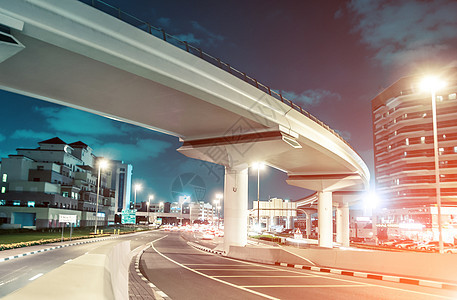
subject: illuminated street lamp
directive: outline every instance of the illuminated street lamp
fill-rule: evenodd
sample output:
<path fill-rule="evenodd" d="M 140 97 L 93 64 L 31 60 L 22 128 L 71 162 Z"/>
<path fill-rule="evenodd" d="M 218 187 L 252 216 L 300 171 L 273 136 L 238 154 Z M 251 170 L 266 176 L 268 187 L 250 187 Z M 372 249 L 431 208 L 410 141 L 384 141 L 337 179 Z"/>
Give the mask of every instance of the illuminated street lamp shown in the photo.
<path fill-rule="evenodd" d="M 444 253 L 443 246 L 442 225 L 440 188 L 439 167 L 438 145 L 437 132 L 437 127 L 436 104 L 436 92 L 445 86 L 445 83 L 439 79 L 435 77 L 430 76 L 423 79 L 421 83 L 421 89 L 431 93 L 432 107 L 433 133 L 434 155 L 435 176 L 436 198 L 438 214 L 439 245 L 439 252 Z"/>
<path fill-rule="evenodd" d="M 186 196 L 188 195 L 182 197 L 183 200 L 181 201 L 180 199 L 180 205 L 181 203 L 180 207 L 181 211 L 180 209 L 181 219 L 181 227 L 183 223 L 183 206 L 184 202 L 187 202 L 185 201 L 190 200 L 190 196 Z"/>
<path fill-rule="evenodd" d="M 217 218 L 218 216 L 217 225 L 218 230 L 220 226 L 220 209 L 222 208 L 221 203 L 222 205 L 223 194 L 219 193 L 216 194 L 217 204 L 216 208 L 217 210 Z"/>
<path fill-rule="evenodd" d="M 97 186 L 96 205 L 95 224 L 94 233 L 97 234 L 98 216 L 99 197 L 100 186 L 101 176 L 101 170 L 107 168 L 108 164 L 108 161 L 104 159 L 103 159 L 98 162 L 98 175 Z"/>
<path fill-rule="evenodd" d="M 134 200 L 133 209 L 135 210 L 136 203 L 137 191 L 140 191 L 142 188 L 141 184 L 138 184 L 138 183 L 134 185 Z M 135 226 L 136 224 L 136 212 L 135 214 Z"/>
<path fill-rule="evenodd" d="M 258 206 L 257 213 L 257 220 L 259 228 L 259 230 L 261 229 L 260 218 L 260 196 L 259 198 L 260 192 L 260 172 L 261 168 L 263 170 L 265 166 L 265 164 L 261 162 L 255 162 L 252 166 L 253 168 L 257 170 L 257 202 Z"/>
<path fill-rule="evenodd" d="M 149 226 L 149 215 L 150 205 L 150 201 L 154 199 L 154 195 L 150 194 L 152 195 L 149 195 L 147 206 L 147 222 Z"/>

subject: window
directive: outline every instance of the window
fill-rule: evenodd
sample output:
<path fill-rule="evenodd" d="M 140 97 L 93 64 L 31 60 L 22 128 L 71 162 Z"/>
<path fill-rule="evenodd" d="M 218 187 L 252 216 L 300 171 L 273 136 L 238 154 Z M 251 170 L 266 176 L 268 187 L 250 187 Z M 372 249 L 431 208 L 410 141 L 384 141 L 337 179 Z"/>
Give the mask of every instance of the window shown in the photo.
<path fill-rule="evenodd" d="M 0 206 L 2 206 L 6 205 L 6 200 L 0 200 Z"/>
<path fill-rule="evenodd" d="M 35 207 L 35 201 L 28 201 L 28 202 L 27 206 L 30 207 Z"/>
<path fill-rule="evenodd" d="M 437 101 L 443 101 L 443 96 L 437 96 L 436 99 L 437 97 Z"/>
<path fill-rule="evenodd" d="M 6 187 L 2 187 L 1 189 L 1 193 L 5 193 L 6 191 Z"/>
<path fill-rule="evenodd" d="M 406 138 L 405 140 L 405 144 L 408 145 L 409 145 L 409 138 Z"/>
<path fill-rule="evenodd" d="M 21 202 L 20 200 L 14 200 L 13 203 L 14 206 L 20 206 Z"/>
<path fill-rule="evenodd" d="M 457 146 L 454 146 L 454 153 L 457 153 Z"/>
<path fill-rule="evenodd" d="M 424 144 L 425 142 L 425 137 L 421 137 L 421 143 Z"/>
<path fill-rule="evenodd" d="M 444 148 L 439 148 L 439 155 L 442 155 L 444 151 Z"/>
<path fill-rule="evenodd" d="M 2 182 L 7 182 L 7 174 L 5 174 L 7 173 L 3 174 L 2 178 Z"/>
<path fill-rule="evenodd" d="M 457 97 L 456 93 L 451 93 L 453 94 L 449 94 L 448 97 L 449 100 L 453 100 L 457 99 Z"/>

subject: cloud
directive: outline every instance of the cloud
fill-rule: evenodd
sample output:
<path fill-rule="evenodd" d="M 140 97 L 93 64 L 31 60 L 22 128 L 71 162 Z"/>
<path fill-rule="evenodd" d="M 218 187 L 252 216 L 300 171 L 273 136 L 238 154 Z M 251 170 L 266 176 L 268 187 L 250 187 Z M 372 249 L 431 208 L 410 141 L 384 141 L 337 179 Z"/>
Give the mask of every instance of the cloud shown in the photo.
<path fill-rule="evenodd" d="M 135 162 L 140 162 L 156 158 L 161 154 L 165 152 L 165 150 L 172 146 L 172 144 L 164 141 L 152 139 L 142 139 L 137 142 L 128 144 L 124 143 L 108 143 L 100 145 L 94 146 L 94 151 L 97 156 L 101 156 L 105 157 L 109 159 L 118 160 L 123 160 L 130 163 Z"/>
<path fill-rule="evenodd" d="M 201 42 L 201 40 L 196 38 L 193 33 L 189 33 L 187 34 L 181 34 L 175 35 L 176 38 L 182 41 L 185 41 L 190 44 L 195 45 L 199 45 Z"/>
<path fill-rule="evenodd" d="M 157 20 L 157 22 L 158 24 L 165 27 L 169 27 L 171 23 L 171 22 L 170 18 L 162 17 Z"/>
<path fill-rule="evenodd" d="M 44 140 L 52 138 L 56 135 L 48 132 L 38 132 L 33 130 L 27 129 L 20 129 L 15 131 L 14 131 L 10 138 L 15 139 L 35 139 Z"/>
<path fill-rule="evenodd" d="M 327 90 L 316 89 L 314 90 L 308 90 L 298 94 L 294 92 L 290 91 L 282 91 L 282 95 L 287 99 L 297 104 L 301 104 L 305 106 L 314 106 L 319 104 L 324 101 L 341 101 L 341 95 Z"/>
<path fill-rule="evenodd" d="M 375 51 L 374 59 L 385 66 L 401 64 L 405 64 L 441 53 L 445 50 L 452 48 L 450 43 L 455 41 L 457 30 L 457 19 L 455 15 L 457 8 L 457 2 L 452 0 L 426 1 L 376 1 L 352 0 L 347 7 L 349 11 L 355 17 L 353 30 L 360 33 L 362 42 Z"/>
<path fill-rule="evenodd" d="M 62 108 L 46 107 L 38 107 L 34 109 L 46 118 L 46 122 L 51 129 L 61 132 L 80 135 L 89 135 L 98 136 L 114 135 L 114 136 L 126 134 L 127 128 L 124 124 L 114 121 L 110 119 L 86 112 L 66 107 Z"/>
<path fill-rule="evenodd" d="M 191 21 L 191 24 L 194 30 L 201 32 L 205 37 L 205 43 L 206 43 L 213 46 L 224 41 L 225 38 L 222 35 L 216 34 L 204 27 L 196 21 Z"/>

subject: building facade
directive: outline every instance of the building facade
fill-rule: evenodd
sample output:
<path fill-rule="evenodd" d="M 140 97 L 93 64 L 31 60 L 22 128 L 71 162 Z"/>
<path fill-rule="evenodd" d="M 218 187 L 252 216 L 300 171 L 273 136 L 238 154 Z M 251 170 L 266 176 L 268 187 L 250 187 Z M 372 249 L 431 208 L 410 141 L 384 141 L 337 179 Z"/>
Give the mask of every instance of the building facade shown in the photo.
<path fill-rule="evenodd" d="M 396 211 L 406 208 L 413 209 L 424 209 L 428 211 L 437 204 L 435 176 L 433 130 L 432 113 L 432 97 L 430 91 L 421 91 L 420 83 L 424 76 L 409 76 L 399 80 L 379 94 L 371 101 L 372 105 L 373 134 L 375 166 L 376 189 L 380 202 L 380 206 L 385 209 Z M 436 92 L 438 148 L 439 152 L 439 173 L 441 193 L 441 200 L 443 207 L 457 207 L 457 68 L 444 70 L 439 76 L 446 80 L 447 86 Z M 432 231 L 438 225 L 433 223 L 434 218 L 430 216 L 421 221 L 421 225 L 410 225 L 417 223 L 417 214 L 405 214 L 399 213 L 397 217 L 393 219 L 392 214 L 383 216 L 380 209 L 380 219 L 385 221 L 394 219 L 401 223 L 397 226 L 408 228 L 417 228 L 422 225 Z M 442 217 L 446 223 L 443 227 L 453 228 L 453 222 L 457 217 L 451 214 Z M 443 209 L 443 213 L 455 211 Z"/>
<path fill-rule="evenodd" d="M 76 215 L 78 220 L 76 226 L 94 226 L 96 221 L 101 226 L 114 222 L 114 216 L 116 209 L 116 196 L 119 192 L 119 185 L 113 185 L 113 182 L 118 182 L 116 168 L 112 166 L 106 170 L 102 170 L 99 183 L 100 191 L 97 197 L 98 173 L 97 162 L 100 158 L 96 157 L 90 147 L 81 141 L 69 144 L 56 137 L 39 143 L 39 147 L 34 149 L 18 148 L 17 154 L 2 158 L 1 168 L 0 223 L 8 227 L 50 228 L 62 226 L 58 221 L 60 214 Z M 97 216 L 96 213 L 97 207 L 96 202 L 97 198 L 99 202 Z"/>

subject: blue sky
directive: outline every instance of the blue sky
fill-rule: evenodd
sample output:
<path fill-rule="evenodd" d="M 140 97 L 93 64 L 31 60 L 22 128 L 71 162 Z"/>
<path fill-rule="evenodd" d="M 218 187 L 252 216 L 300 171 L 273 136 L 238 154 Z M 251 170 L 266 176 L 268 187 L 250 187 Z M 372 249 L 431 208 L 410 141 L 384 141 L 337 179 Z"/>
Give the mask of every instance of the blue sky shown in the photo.
<path fill-rule="evenodd" d="M 270 0 L 232 1 L 190 1 L 104 0 L 197 46 L 284 94 L 339 132 L 356 149 L 371 169 L 373 164 L 371 118 L 371 99 L 384 88 L 403 76 L 456 64 L 457 30 L 457 1 L 433 1 L 274 1 Z M 176 138 L 76 110 L 0 90 L 0 118 L 2 122 L 0 129 L 0 157 L 15 153 L 17 147 L 38 147 L 37 142 L 57 136 L 69 143 L 81 140 L 92 147 L 97 155 L 123 160 L 134 165 L 134 180 L 143 182 L 145 190 L 138 198 L 145 197 L 150 193 L 156 194 L 156 201 L 170 199 L 172 182 L 182 173 L 192 172 L 201 176 L 207 187 L 206 200 L 212 200 L 216 191 L 223 191 L 223 171 L 221 167 L 186 158 L 175 150 L 181 145 Z M 269 168 L 262 176 L 261 199 L 271 196 L 294 199 L 308 195 L 308 191 L 288 186 L 284 181 L 287 175 Z M 256 177 L 250 176 L 250 200 L 256 199 Z"/>

